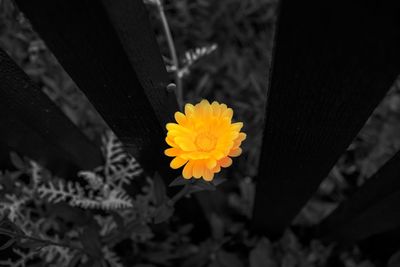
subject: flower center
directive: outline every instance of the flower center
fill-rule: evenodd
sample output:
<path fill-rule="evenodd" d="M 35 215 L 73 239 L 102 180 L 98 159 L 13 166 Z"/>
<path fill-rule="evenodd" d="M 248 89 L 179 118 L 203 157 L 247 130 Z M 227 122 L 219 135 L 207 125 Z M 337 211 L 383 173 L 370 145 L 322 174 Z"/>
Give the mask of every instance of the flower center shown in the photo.
<path fill-rule="evenodd" d="M 216 137 L 211 134 L 207 132 L 203 132 L 198 134 L 195 140 L 195 143 L 197 147 L 200 151 L 209 151 L 215 148 L 216 144 Z"/>

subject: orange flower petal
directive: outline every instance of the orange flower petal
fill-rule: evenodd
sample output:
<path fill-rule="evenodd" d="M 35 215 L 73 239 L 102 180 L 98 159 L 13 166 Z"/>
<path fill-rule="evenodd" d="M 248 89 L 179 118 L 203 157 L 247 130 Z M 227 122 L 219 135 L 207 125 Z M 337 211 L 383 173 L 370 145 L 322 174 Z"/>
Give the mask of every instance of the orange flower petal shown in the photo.
<path fill-rule="evenodd" d="M 206 167 L 211 170 L 217 165 L 217 161 L 214 159 L 208 159 L 206 162 Z"/>
<path fill-rule="evenodd" d="M 205 181 L 212 181 L 214 174 L 208 169 L 204 169 L 204 172 L 203 177 Z"/>
<path fill-rule="evenodd" d="M 172 147 L 175 147 L 176 145 L 172 138 L 168 136 L 165 138 L 166 143 Z"/>
<path fill-rule="evenodd" d="M 222 116 L 228 118 L 226 119 L 231 120 L 233 116 L 233 110 L 231 108 L 227 108 L 222 114 Z"/>
<path fill-rule="evenodd" d="M 176 137 L 174 141 L 178 144 L 181 149 L 185 151 L 195 151 L 197 149 L 193 142 L 190 140 L 186 138 L 182 137 Z"/>
<path fill-rule="evenodd" d="M 234 132 L 235 131 L 239 132 L 243 126 L 243 123 L 242 122 L 239 122 L 231 124 L 231 128 Z"/>
<path fill-rule="evenodd" d="M 196 161 L 194 162 L 193 171 L 193 176 L 196 178 L 200 178 L 203 174 L 204 166 L 203 168 L 203 163 L 200 161 Z"/>
<path fill-rule="evenodd" d="M 177 148 L 169 148 L 164 151 L 164 152 L 166 156 L 173 157 L 178 156 L 181 152 L 181 150 Z"/>
<path fill-rule="evenodd" d="M 170 164 L 170 167 L 174 169 L 177 169 L 181 167 L 185 164 L 186 164 L 187 160 L 180 158 L 181 157 L 177 157 L 173 159 Z"/>
<path fill-rule="evenodd" d="M 175 112 L 174 117 L 178 124 L 182 125 L 186 123 L 187 120 L 185 115 L 183 113 L 179 112 Z"/>
<path fill-rule="evenodd" d="M 191 104 L 186 104 L 185 107 L 185 112 L 186 116 L 189 116 L 193 114 L 195 110 L 194 106 Z"/>
<path fill-rule="evenodd" d="M 211 105 L 213 116 L 219 117 L 221 112 L 220 111 L 220 104 L 219 106 L 218 102 L 214 101 Z"/>
<path fill-rule="evenodd" d="M 206 159 L 210 157 L 209 153 L 200 151 L 194 151 L 196 152 L 185 153 L 185 156 L 187 156 L 187 158 L 195 160 Z"/>
<path fill-rule="evenodd" d="M 238 147 L 239 148 L 235 148 L 230 151 L 229 156 L 232 157 L 239 157 L 237 156 L 241 155 L 242 151 L 242 149 Z"/>
<path fill-rule="evenodd" d="M 238 157 L 242 152 L 240 146 L 242 141 L 246 139 L 246 134 L 240 132 L 243 126 L 242 122 L 234 123 L 231 122 L 233 115 L 233 110 L 224 104 L 220 104 L 215 101 L 211 103 L 204 99 L 195 105 L 189 104 L 185 104 L 185 112 L 176 112 L 174 115 L 176 123 L 168 123 L 166 127 L 168 131 L 166 141 L 171 147 L 163 152 L 168 156 L 175 157 L 170 164 L 172 168 L 179 168 L 183 166 L 182 174 L 185 179 L 189 179 L 193 177 L 198 179 L 202 177 L 205 181 L 211 181 L 216 173 L 220 171 L 222 167 L 229 167 L 232 163 L 231 157 Z"/>
<path fill-rule="evenodd" d="M 217 173 L 220 172 L 221 169 L 219 164 L 218 164 L 211 170 L 213 173 Z"/>
<path fill-rule="evenodd" d="M 218 162 L 220 165 L 220 166 L 225 168 L 229 167 L 232 163 L 232 159 L 228 157 L 226 157 L 222 159 Z"/>
<path fill-rule="evenodd" d="M 193 165 L 194 161 L 190 160 L 189 160 L 187 164 L 185 166 L 183 170 L 182 174 L 185 179 L 189 179 L 193 177 Z"/>

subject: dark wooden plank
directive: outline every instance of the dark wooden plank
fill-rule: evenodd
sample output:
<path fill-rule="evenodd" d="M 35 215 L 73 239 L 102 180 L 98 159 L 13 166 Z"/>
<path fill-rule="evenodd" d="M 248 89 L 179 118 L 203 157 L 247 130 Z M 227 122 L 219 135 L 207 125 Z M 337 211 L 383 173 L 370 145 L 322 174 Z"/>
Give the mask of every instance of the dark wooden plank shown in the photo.
<path fill-rule="evenodd" d="M 265 126 L 256 195 L 253 226 L 255 231 L 274 237 L 278 237 L 315 191 L 322 180 L 328 173 L 340 155 L 345 150 L 389 88 L 400 71 L 400 1 L 359 0 L 355 1 L 322 1 L 314 0 L 308 1 L 282 0 L 277 28 L 270 85 L 267 102 Z"/>
<path fill-rule="evenodd" d="M 167 81 L 169 80 L 163 60 L 159 51 L 159 48 L 150 24 L 145 6 L 141 0 L 121 0 L 117 1 L 111 0 L 102 0 L 104 7 L 121 42 L 132 66 L 137 74 L 139 80 L 162 126 L 169 122 L 173 119 L 173 113 L 178 110 L 178 106 L 175 94 L 166 92 Z"/>
<path fill-rule="evenodd" d="M 399 152 L 389 161 L 354 194 L 348 199 L 342 203 L 319 225 L 318 236 L 325 240 L 345 242 L 353 242 L 364 238 L 400 227 L 400 152 Z"/>
<path fill-rule="evenodd" d="M 170 105 L 174 96 L 167 94 L 166 87 L 168 79 L 156 42 L 149 25 L 145 8 L 141 0 L 125 1 L 111 1 L 67 0 L 57 1 L 45 0 L 35 3 L 28 0 L 17 0 L 18 7 L 23 11 L 65 69 L 89 99 L 107 123 L 124 144 L 129 152 L 139 159 L 144 168 L 151 171 L 155 168 L 168 180 L 177 175 L 169 167 L 168 161 L 163 152 L 165 131 L 163 125 L 172 118 L 172 111 L 177 108 Z"/>
<path fill-rule="evenodd" d="M 52 170 L 57 174 L 65 174 L 78 169 L 84 169 L 93 168 L 101 164 L 102 160 L 101 153 L 61 111 L 29 78 L 11 59 L 3 50 L 0 51 L 0 140 L 2 149 L 14 150 L 39 162 Z"/>
<path fill-rule="evenodd" d="M 1 141 L 0 142 L 0 171 L 5 170 L 12 169 L 13 167 L 12 163 L 10 159 L 10 149 L 6 144 Z"/>

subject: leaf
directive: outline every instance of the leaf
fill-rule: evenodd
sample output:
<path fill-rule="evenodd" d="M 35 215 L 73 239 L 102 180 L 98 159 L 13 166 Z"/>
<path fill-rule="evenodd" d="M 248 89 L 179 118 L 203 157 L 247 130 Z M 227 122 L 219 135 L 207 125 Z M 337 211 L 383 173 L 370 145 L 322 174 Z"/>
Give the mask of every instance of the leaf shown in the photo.
<path fill-rule="evenodd" d="M 222 267 L 220 263 L 218 261 L 214 261 L 212 262 L 207 266 L 210 267 Z"/>
<path fill-rule="evenodd" d="M 99 233 L 96 228 L 98 227 L 89 226 L 84 229 L 80 239 L 84 248 L 85 252 L 87 252 L 92 258 L 97 259 L 102 257 L 102 253 L 100 239 Z"/>
<path fill-rule="evenodd" d="M 71 260 L 68 265 L 68 267 L 75 267 L 79 265 L 77 264 L 81 261 L 82 257 L 82 254 L 78 254 L 74 256 Z"/>
<path fill-rule="evenodd" d="M 303 208 L 300 213 L 299 213 L 295 219 L 295 223 L 297 224 L 309 226 L 310 225 L 316 225 L 329 214 L 338 206 L 338 203 L 325 201 L 316 198 L 312 198 Z"/>
<path fill-rule="evenodd" d="M 154 184 L 153 186 L 155 202 L 156 206 L 159 206 L 166 202 L 167 198 L 166 191 L 166 187 L 161 177 L 158 173 L 156 173 L 153 179 Z"/>
<path fill-rule="evenodd" d="M 245 266 L 243 264 L 237 255 L 229 252 L 223 251 L 225 250 L 220 250 L 217 255 L 217 259 L 220 264 L 221 267 L 241 267 Z M 270 266 L 268 265 L 263 265 L 266 266 Z"/>
<path fill-rule="evenodd" d="M 151 233 L 151 228 L 149 226 L 142 224 L 138 224 L 136 225 L 131 229 L 132 233 L 137 234 L 151 234 L 152 232 Z"/>
<path fill-rule="evenodd" d="M 49 213 L 50 211 L 52 215 L 53 215 L 66 221 L 67 222 L 72 222 L 77 225 L 79 226 L 86 225 L 90 218 L 87 213 L 82 209 L 75 207 L 73 207 L 65 203 L 61 202 L 61 203 L 52 204 L 48 204 Z"/>
<path fill-rule="evenodd" d="M 372 262 L 368 260 L 365 260 L 360 263 L 358 263 L 357 267 L 373 267 L 375 266 Z M 395 265 L 393 266 L 397 267 L 400 265 Z"/>
<path fill-rule="evenodd" d="M 95 259 L 90 259 L 85 263 L 80 265 L 80 267 L 89 267 L 98 266 L 102 266 L 100 265 L 94 265 L 99 263 L 100 262 L 93 260 Z"/>
<path fill-rule="evenodd" d="M 221 240 L 224 236 L 224 228 L 225 226 L 223 220 L 217 214 L 213 213 L 212 213 L 210 217 L 210 223 L 212 231 L 212 237 L 217 240 Z"/>
<path fill-rule="evenodd" d="M 44 243 L 42 242 L 30 240 L 20 240 L 22 241 L 18 242 L 18 246 L 24 248 L 28 248 L 32 250 L 38 249 L 44 246 Z"/>
<path fill-rule="evenodd" d="M 187 194 L 185 195 L 189 195 L 193 193 L 198 192 L 205 191 L 205 189 L 195 185 L 191 185 L 188 190 Z"/>
<path fill-rule="evenodd" d="M 194 226 L 193 224 L 188 224 L 181 226 L 178 230 L 178 232 L 182 235 L 187 235 L 193 230 Z"/>
<path fill-rule="evenodd" d="M 7 192 L 11 192 L 14 190 L 14 186 L 15 176 L 11 173 L 8 171 L 6 171 L 3 173 L 0 172 L 0 187 L 1 191 Z"/>
<path fill-rule="evenodd" d="M 111 216 L 112 215 L 114 220 L 117 225 L 118 229 L 123 229 L 124 227 L 124 219 L 121 215 L 116 212 L 111 212 Z"/>
<path fill-rule="evenodd" d="M 154 218 L 154 223 L 157 224 L 158 224 L 167 220 L 173 215 L 174 211 L 174 207 L 166 204 L 164 204 L 157 208 L 157 209 L 155 212 Z"/>
<path fill-rule="evenodd" d="M 145 254 L 145 257 L 151 262 L 157 264 L 162 264 L 164 267 L 168 261 L 172 258 L 173 258 L 172 252 L 165 250 L 162 250 L 158 251 L 151 251 Z"/>
<path fill-rule="evenodd" d="M 262 267 L 266 266 L 271 267 L 278 267 L 278 263 L 273 258 L 272 246 L 268 239 L 265 239 L 265 238 L 260 240 L 255 248 L 250 252 L 250 257 L 249 259 L 250 263 L 250 267 Z"/>
<path fill-rule="evenodd" d="M 200 189 L 210 191 L 214 191 L 216 190 L 216 186 L 210 182 L 207 182 L 203 180 L 196 180 L 194 184 L 193 182 L 193 186 L 195 187 L 202 188 Z"/>
<path fill-rule="evenodd" d="M 289 251 L 296 251 L 301 250 L 301 245 L 298 239 L 294 233 L 292 231 L 288 230 L 284 232 L 284 234 L 280 241 L 281 244 L 283 249 Z"/>
<path fill-rule="evenodd" d="M 0 234 L 5 235 L 12 237 L 15 236 L 6 232 L 9 232 L 10 230 L 14 230 L 10 232 L 12 232 L 19 234 L 24 234 L 24 233 L 19 226 L 14 223 L 9 219 L 5 215 L 0 222 Z"/>
<path fill-rule="evenodd" d="M 179 176 L 173 180 L 169 185 L 169 187 L 179 186 L 183 186 L 192 182 L 188 179 L 185 179 L 181 176 Z"/>
<path fill-rule="evenodd" d="M 9 240 L 2 245 L 0 247 L 0 251 L 3 250 L 7 249 L 9 247 L 15 243 L 16 241 L 16 239 L 14 238 L 10 238 Z"/>
<path fill-rule="evenodd" d="M 227 179 L 219 177 L 216 177 L 211 183 L 215 186 L 217 186 L 227 181 Z"/>
<path fill-rule="evenodd" d="M 10 152 L 10 158 L 13 165 L 19 170 L 24 170 L 26 169 L 26 165 L 23 159 L 20 158 L 18 154 L 14 152 Z"/>
<path fill-rule="evenodd" d="M 389 259 L 387 267 L 396 267 L 400 266 L 400 250 L 398 251 L 392 255 Z"/>
<path fill-rule="evenodd" d="M 196 253 L 192 254 L 192 256 L 188 257 L 185 258 L 181 266 L 184 267 L 200 267 L 205 266 L 207 262 L 208 262 L 213 249 L 214 249 L 213 243 L 214 242 L 209 239 L 206 241 L 201 243 Z"/>

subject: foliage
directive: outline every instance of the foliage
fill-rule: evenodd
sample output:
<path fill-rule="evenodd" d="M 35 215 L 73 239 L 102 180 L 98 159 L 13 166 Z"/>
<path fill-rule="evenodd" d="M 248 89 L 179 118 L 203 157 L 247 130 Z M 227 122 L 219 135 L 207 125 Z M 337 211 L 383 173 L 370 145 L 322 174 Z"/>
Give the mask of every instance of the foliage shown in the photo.
<path fill-rule="evenodd" d="M 174 204 L 181 198 L 191 193 L 205 190 L 214 191 L 224 180 L 217 178 L 210 183 L 200 180 L 186 180 L 179 176 L 169 186 L 184 186 L 173 198 L 168 198 L 161 178 L 157 175 L 152 178 L 145 176 L 141 168 L 132 157 L 125 153 L 120 142 L 110 133 L 104 138 L 103 151 L 106 163 L 92 171 L 81 171 L 77 181 L 68 181 L 54 176 L 34 162 L 28 159 L 22 159 L 14 152 L 11 157 L 17 170 L 3 172 L 0 176 L 1 193 L 0 204 L 0 235 L 9 237 L 1 245 L 0 251 L 8 250 L 9 259 L 0 261 L 3 266 L 97 266 L 155 266 L 208 266 L 212 267 L 239 266 L 262 267 L 267 261 L 273 266 L 324 266 L 331 255 L 332 247 L 326 247 L 316 240 L 308 244 L 302 244 L 292 232 L 287 232 L 283 238 L 276 243 L 272 243 L 263 237 L 251 237 L 243 220 L 233 221 L 225 214 L 211 214 L 210 221 L 212 234 L 199 242 L 194 242 L 189 238 L 193 227 L 189 224 L 182 224 L 176 216 L 168 224 L 163 226 L 163 234 L 156 236 L 158 224 L 171 218 L 174 213 Z M 231 207 L 238 216 L 249 216 L 255 187 L 249 177 L 241 184 L 239 193 L 231 197 Z M 130 195 L 124 188 L 141 179 L 145 181 L 136 195 Z"/>
<path fill-rule="evenodd" d="M 178 51 L 184 83 L 184 99 L 189 102 L 196 102 L 202 98 L 213 99 L 230 104 L 235 110 L 236 120 L 245 122 L 244 130 L 248 135 L 243 155 L 225 175 L 228 181 L 215 192 L 215 186 L 208 184 L 198 184 L 190 190 L 210 190 L 206 204 L 214 207 L 208 219 L 212 235 L 200 241 L 192 240 L 193 226 L 179 220 L 174 214 L 161 179 L 144 175 L 134 159 L 121 155 L 122 148 L 116 140 L 104 142 L 103 153 L 112 154 L 115 149 L 115 157 L 106 157 L 105 165 L 98 169 L 81 171 L 78 179 L 67 180 L 52 176 L 33 161 L 12 156 L 16 170 L 0 172 L 0 208 L 3 218 L 1 227 L 25 237 L 14 238 L 0 234 L 1 246 L 7 250 L 0 251 L 0 259 L 6 259 L 7 252 L 14 251 L 10 263 L 5 260 L 2 264 L 8 266 L 43 266 L 43 260 L 49 266 L 65 266 L 69 260 L 74 267 L 86 261 L 86 266 L 96 266 L 98 259 L 108 262 L 109 266 L 246 266 L 257 267 L 267 263 L 273 266 L 324 266 L 372 266 L 357 249 L 338 250 L 329 246 L 325 247 L 317 241 L 303 241 L 300 232 L 316 224 L 374 173 L 399 147 L 400 95 L 398 81 L 320 187 L 318 192 L 297 218 L 296 223 L 300 231 L 288 232 L 282 240 L 272 242 L 260 237 L 250 237 L 244 229 L 250 217 L 254 193 L 253 178 L 256 174 L 264 112 L 264 107 L 272 45 L 273 28 L 277 0 L 166 0 L 164 5 Z M 27 73 L 90 138 L 101 141 L 100 135 L 107 127 L 87 100 L 49 51 L 45 44 L 31 28 L 28 22 L 10 0 L 0 0 L 0 44 Z M 155 32 L 164 56 L 168 54 L 166 42 L 156 13 L 149 7 Z M 390 257 L 389 266 L 397 266 L 398 253 Z M 138 193 L 133 195 L 124 189 L 133 186 Z M 169 224 L 153 225 L 155 219 L 159 222 L 170 219 Z M 171 185 L 186 186 L 180 178 Z M 166 67 L 171 66 L 170 60 L 165 56 Z M 43 241 L 28 240 L 29 236 Z M 59 244 L 71 246 L 79 248 L 64 247 Z M 159 1 L 147 0 L 151 4 Z"/>
<path fill-rule="evenodd" d="M 14 248 L 14 252 L 20 256 L 14 261 L 3 261 L 7 266 L 22 265 L 28 261 L 40 259 L 49 266 L 69 266 L 70 262 L 81 263 L 96 261 L 107 263 L 111 266 L 122 266 L 121 261 L 110 245 L 118 243 L 120 239 L 129 238 L 142 241 L 151 236 L 151 232 L 144 233 L 136 233 L 130 229 L 131 225 L 139 226 L 146 230 L 151 219 L 151 213 L 154 209 L 154 200 L 152 188 L 152 181 L 148 178 L 140 194 L 133 196 L 128 194 L 124 187 L 144 173 L 134 158 L 125 153 L 120 142 L 111 134 L 107 134 L 104 139 L 104 151 L 105 164 L 92 171 L 80 171 L 78 181 L 68 181 L 52 175 L 36 163 L 30 160 L 24 160 L 13 154 L 12 158 L 18 171 L 1 173 L 0 180 L 2 197 L 0 201 L 0 213 L 3 218 L 2 222 L 12 226 L 10 237 L 15 238 L 24 250 Z M 124 231 L 123 237 L 120 231 Z"/>

